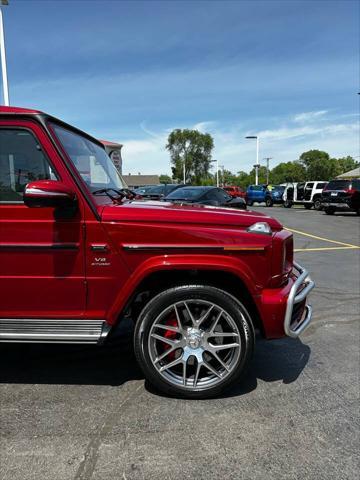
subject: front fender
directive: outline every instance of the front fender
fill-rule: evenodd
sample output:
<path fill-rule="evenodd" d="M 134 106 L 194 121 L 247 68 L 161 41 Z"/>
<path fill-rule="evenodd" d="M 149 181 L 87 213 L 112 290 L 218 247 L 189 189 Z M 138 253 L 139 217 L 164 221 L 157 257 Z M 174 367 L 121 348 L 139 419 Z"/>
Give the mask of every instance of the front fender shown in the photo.
<path fill-rule="evenodd" d="M 158 271 L 179 270 L 216 270 L 231 273 L 238 277 L 245 285 L 252 296 L 255 297 L 261 292 L 263 286 L 258 284 L 253 272 L 241 257 L 218 255 L 188 255 L 184 256 L 178 255 L 162 255 L 149 258 L 139 265 L 134 271 L 123 286 L 118 294 L 112 307 L 109 312 L 108 323 L 112 325 L 116 324 L 120 314 L 142 281 L 151 274 Z M 259 255 L 263 256 L 265 261 L 265 252 L 253 252 L 246 255 Z"/>

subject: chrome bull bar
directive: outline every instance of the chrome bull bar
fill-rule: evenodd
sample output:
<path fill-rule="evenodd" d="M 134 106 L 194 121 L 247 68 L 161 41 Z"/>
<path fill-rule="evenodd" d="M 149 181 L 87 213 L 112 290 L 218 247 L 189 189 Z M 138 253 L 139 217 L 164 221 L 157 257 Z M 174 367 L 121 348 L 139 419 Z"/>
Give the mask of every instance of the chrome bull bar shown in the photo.
<path fill-rule="evenodd" d="M 291 289 L 288 297 L 284 322 L 284 330 L 287 336 L 294 338 L 296 338 L 307 328 L 311 321 L 312 315 L 312 307 L 308 304 L 305 305 L 305 318 L 294 328 L 291 327 L 292 316 L 294 305 L 303 301 L 315 286 L 315 283 L 311 279 L 306 269 L 294 262 L 294 267 L 299 274 Z"/>

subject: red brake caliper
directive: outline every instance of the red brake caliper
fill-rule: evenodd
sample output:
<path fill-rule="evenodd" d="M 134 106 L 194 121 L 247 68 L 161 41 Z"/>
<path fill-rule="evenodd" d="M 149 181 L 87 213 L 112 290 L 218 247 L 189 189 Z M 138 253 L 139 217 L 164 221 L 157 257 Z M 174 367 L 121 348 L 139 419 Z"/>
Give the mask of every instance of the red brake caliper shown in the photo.
<path fill-rule="evenodd" d="M 170 340 L 175 340 L 177 336 L 176 332 L 170 330 L 166 330 L 164 334 L 164 337 Z M 177 321 L 175 317 L 170 317 L 165 323 L 165 325 L 168 325 L 174 327 L 178 327 L 178 325 Z M 175 359 L 175 351 L 174 351 L 170 353 L 167 357 L 171 361 Z M 164 352 L 169 349 L 171 348 L 171 346 L 167 344 L 164 343 Z"/>

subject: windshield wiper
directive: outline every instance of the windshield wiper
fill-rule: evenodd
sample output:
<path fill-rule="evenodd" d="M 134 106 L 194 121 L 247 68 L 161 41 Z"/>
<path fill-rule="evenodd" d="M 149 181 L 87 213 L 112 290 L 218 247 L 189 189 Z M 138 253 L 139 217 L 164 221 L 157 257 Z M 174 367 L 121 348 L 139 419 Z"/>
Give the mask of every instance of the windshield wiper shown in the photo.
<path fill-rule="evenodd" d="M 136 197 L 136 193 L 129 189 L 125 188 L 118 189 L 110 188 L 105 188 L 97 190 L 96 190 L 91 193 L 94 195 L 100 195 L 104 194 L 108 196 L 112 201 L 117 202 L 123 198 L 127 198 L 132 199 Z M 113 196 L 110 192 L 114 192 L 118 195 L 117 197 Z"/>

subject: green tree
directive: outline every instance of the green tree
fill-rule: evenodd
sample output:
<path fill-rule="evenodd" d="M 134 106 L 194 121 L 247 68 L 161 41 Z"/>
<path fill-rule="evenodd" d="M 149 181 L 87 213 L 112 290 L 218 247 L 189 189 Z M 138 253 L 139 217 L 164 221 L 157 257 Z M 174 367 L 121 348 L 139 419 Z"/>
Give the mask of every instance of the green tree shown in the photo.
<path fill-rule="evenodd" d="M 165 174 L 161 174 L 159 178 L 160 183 L 163 184 L 167 184 L 172 183 L 172 181 L 171 177 Z"/>
<path fill-rule="evenodd" d="M 220 185 L 226 186 L 227 185 L 238 185 L 237 178 L 236 174 L 235 176 L 230 170 L 223 169 L 225 170 L 219 170 L 219 177 Z"/>
<path fill-rule="evenodd" d="M 254 183 L 254 177 L 243 171 L 239 171 L 238 173 L 237 171 L 237 175 L 236 179 L 235 184 L 236 185 L 240 186 L 245 189 L 251 184 Z"/>
<path fill-rule="evenodd" d="M 205 178 L 202 178 L 197 184 L 197 185 L 206 186 L 212 186 L 216 185 L 216 176 L 209 174 L 209 176 Z"/>
<path fill-rule="evenodd" d="M 354 158 L 350 156 L 346 156 L 346 157 L 339 158 L 336 160 L 338 165 L 338 169 L 339 171 L 338 175 L 349 171 L 354 169 L 359 166 L 359 162 L 355 161 L 355 159 Z"/>
<path fill-rule="evenodd" d="M 316 150 L 310 150 L 302 153 L 299 158 L 300 162 L 307 168 L 313 163 L 316 161 L 327 161 L 331 158 L 327 152 L 318 150 L 314 149 Z"/>
<path fill-rule="evenodd" d="M 299 159 L 301 163 L 305 166 L 306 170 L 306 180 L 328 180 L 334 177 L 338 174 L 338 164 L 336 159 L 331 159 L 328 153 L 324 151 L 316 150 L 310 150 L 301 154 Z"/>
<path fill-rule="evenodd" d="M 261 184 L 265 184 L 266 182 L 266 167 L 264 166 L 260 166 L 258 170 L 258 183 Z M 256 173 L 255 172 L 255 167 L 250 171 L 249 177 L 250 183 L 248 184 L 255 184 Z"/>
<path fill-rule="evenodd" d="M 211 164 L 211 154 L 214 147 L 213 137 L 207 133 L 202 133 L 196 130 L 183 129 L 175 129 L 169 135 L 166 147 L 170 154 L 171 158 L 173 178 L 183 182 L 183 168 L 185 164 L 186 183 L 191 183 L 198 184 L 212 177 L 209 172 Z"/>
<path fill-rule="evenodd" d="M 275 166 L 270 172 L 270 183 L 275 184 L 279 184 L 287 182 L 299 182 L 305 180 L 306 174 L 306 168 L 300 162 L 296 161 L 291 161 L 287 162 L 283 162 Z"/>

